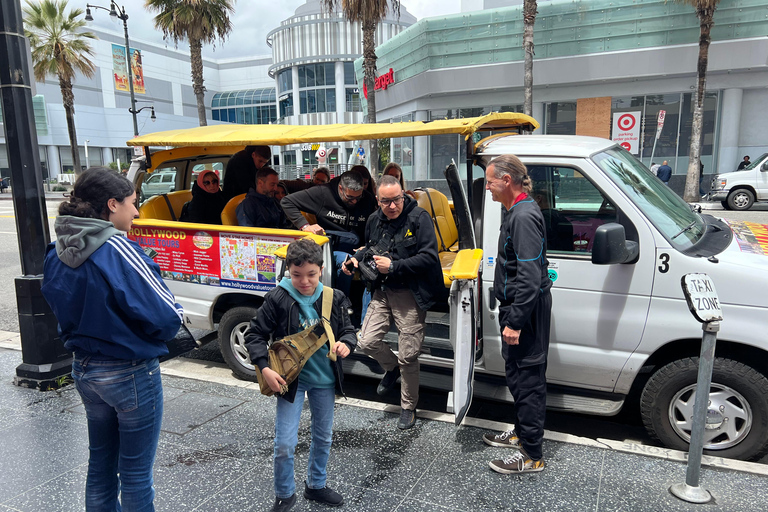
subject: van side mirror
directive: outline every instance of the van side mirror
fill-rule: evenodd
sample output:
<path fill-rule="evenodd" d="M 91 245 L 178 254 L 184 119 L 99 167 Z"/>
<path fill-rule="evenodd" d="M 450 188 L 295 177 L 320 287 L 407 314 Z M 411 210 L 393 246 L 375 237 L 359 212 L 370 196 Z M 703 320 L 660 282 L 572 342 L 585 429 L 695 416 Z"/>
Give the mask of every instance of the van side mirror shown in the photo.
<path fill-rule="evenodd" d="M 637 242 L 626 240 L 626 236 L 624 227 L 617 223 L 607 223 L 598 227 L 594 236 L 592 250 L 592 263 L 600 265 L 631 263 L 637 260 L 639 253 L 639 248 Z"/>
<path fill-rule="evenodd" d="M 761 172 L 768 172 L 768 161 L 764 162 L 761 167 Z"/>

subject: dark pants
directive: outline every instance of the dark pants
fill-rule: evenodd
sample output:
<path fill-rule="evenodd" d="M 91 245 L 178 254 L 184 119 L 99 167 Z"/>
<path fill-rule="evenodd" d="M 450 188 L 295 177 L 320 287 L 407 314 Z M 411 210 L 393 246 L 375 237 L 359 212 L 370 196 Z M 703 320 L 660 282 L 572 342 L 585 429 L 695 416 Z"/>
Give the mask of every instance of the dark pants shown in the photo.
<path fill-rule="evenodd" d="M 514 422 L 516 432 L 526 453 L 534 460 L 541 459 L 546 407 L 546 357 L 549 345 L 552 300 L 550 293 L 541 295 L 529 319 L 521 330 L 520 345 L 531 345 L 542 347 L 544 358 L 533 358 L 517 359 L 510 355 L 510 346 L 504 343 L 502 349 L 505 365 L 507 385 L 515 401 L 515 415 Z"/>

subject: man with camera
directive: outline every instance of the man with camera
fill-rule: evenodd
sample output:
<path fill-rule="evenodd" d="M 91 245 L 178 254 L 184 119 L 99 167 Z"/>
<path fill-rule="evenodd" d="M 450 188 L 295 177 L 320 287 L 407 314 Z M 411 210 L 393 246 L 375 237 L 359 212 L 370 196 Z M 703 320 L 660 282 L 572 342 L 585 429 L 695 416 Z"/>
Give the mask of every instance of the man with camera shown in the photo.
<path fill-rule="evenodd" d="M 424 336 L 426 312 L 445 291 L 432 218 L 426 211 L 418 206 L 415 200 L 405 195 L 398 180 L 391 176 L 383 176 L 378 188 L 378 200 L 380 207 L 368 220 L 365 230 L 366 245 L 351 258 L 344 270 L 349 276 L 354 268 L 360 268 L 362 277 L 373 294 L 362 328 L 359 348 L 366 354 L 377 360 L 387 372 L 376 390 L 382 396 L 401 378 L 401 413 L 398 425 L 399 429 L 410 429 L 416 422 L 415 410 L 419 395 L 419 356 Z M 399 332 L 398 353 L 394 353 L 384 340 L 393 319 Z"/>

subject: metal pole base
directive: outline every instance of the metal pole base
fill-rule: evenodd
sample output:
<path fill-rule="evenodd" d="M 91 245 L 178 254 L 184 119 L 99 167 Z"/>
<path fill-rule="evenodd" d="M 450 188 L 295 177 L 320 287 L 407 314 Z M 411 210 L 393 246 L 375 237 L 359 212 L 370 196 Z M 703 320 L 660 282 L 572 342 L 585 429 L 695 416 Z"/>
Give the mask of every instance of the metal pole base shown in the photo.
<path fill-rule="evenodd" d="M 70 358 L 50 364 L 33 364 L 23 363 L 16 368 L 17 375 L 14 378 L 14 385 L 27 388 L 36 389 L 43 391 L 48 391 L 62 387 L 63 383 L 60 377 L 70 374 L 72 369 L 72 359 Z"/>
<path fill-rule="evenodd" d="M 701 487 L 693 487 L 685 483 L 681 483 L 672 485 L 669 490 L 675 496 L 680 499 L 688 502 L 702 504 L 707 503 L 713 499 L 710 493 Z"/>

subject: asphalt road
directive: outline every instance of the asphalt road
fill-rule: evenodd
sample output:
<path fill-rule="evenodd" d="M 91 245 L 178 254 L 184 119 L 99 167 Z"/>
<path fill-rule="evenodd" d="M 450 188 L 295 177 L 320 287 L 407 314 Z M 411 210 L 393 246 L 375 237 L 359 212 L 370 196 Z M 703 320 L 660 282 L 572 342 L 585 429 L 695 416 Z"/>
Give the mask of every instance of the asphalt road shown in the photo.
<path fill-rule="evenodd" d="M 546 429 L 589 438 L 604 438 L 658 446 L 647 434 L 637 413 L 633 411 L 624 411 L 616 417 L 605 418 L 573 414 L 555 413 L 550 411 L 547 416 Z M 15 218 L 12 201 L 0 199 L 0 330 L 19 332 L 14 281 L 21 273 Z M 345 387 L 348 395 L 355 398 L 396 404 L 400 401 L 397 393 L 382 397 L 376 395 L 376 380 L 352 376 Z M 476 399 L 469 412 L 469 416 L 505 422 L 509 421 L 511 413 L 510 405 Z M 731 219 L 768 224 L 768 204 L 755 206 L 748 212 L 734 212 L 717 209 L 703 212 Z M 421 392 L 420 408 L 445 413 L 448 393 L 426 389 Z M 218 349 L 218 342 L 214 341 L 191 354 L 191 358 L 203 361 L 223 362 Z M 46 203 L 52 235 L 55 215 L 60 200 L 48 199 Z M 760 462 L 768 464 L 768 456 Z M 195 335 L 203 336 L 204 332 L 199 332 Z"/>

